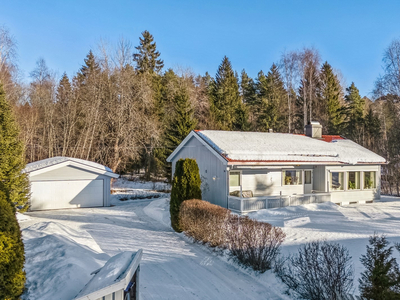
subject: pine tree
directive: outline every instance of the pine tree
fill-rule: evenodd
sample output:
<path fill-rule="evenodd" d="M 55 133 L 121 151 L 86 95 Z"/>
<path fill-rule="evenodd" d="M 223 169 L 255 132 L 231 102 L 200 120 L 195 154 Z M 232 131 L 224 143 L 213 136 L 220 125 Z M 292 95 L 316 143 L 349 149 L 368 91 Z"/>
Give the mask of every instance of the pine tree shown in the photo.
<path fill-rule="evenodd" d="M 154 42 L 154 38 L 147 30 L 142 33 L 142 37 L 140 37 L 140 45 L 135 48 L 139 51 L 133 55 L 133 59 L 136 64 L 136 69 L 141 73 L 157 73 L 157 74 L 161 71 L 164 66 L 163 60 L 159 59 L 160 52 L 156 50 L 156 42 Z"/>
<path fill-rule="evenodd" d="M 28 208 L 29 186 L 29 182 L 26 174 L 21 172 L 25 168 L 24 154 L 24 147 L 22 143 L 19 139 L 19 129 L 14 118 L 11 107 L 7 101 L 5 93 L 1 84 L 0 85 L 0 190 L 4 192 L 11 202 L 22 211 L 26 210 Z"/>
<path fill-rule="evenodd" d="M 175 231 L 180 232 L 182 231 L 180 225 L 179 215 L 180 207 L 183 201 L 193 199 L 197 199 L 201 200 L 201 181 L 198 166 L 195 159 L 181 159 L 176 162 L 175 168 L 175 172 L 172 184 L 170 205 L 171 225 Z"/>
<path fill-rule="evenodd" d="M 342 109 L 339 98 L 340 98 L 340 91 L 341 89 L 339 81 L 333 71 L 331 67 L 326 61 L 321 68 L 320 77 L 320 98 L 319 107 L 316 108 L 317 114 L 317 118 L 322 124 L 328 134 L 340 134 L 343 121 Z"/>
<path fill-rule="evenodd" d="M 258 131 L 267 131 L 270 129 L 275 129 L 275 131 L 283 131 L 283 126 L 286 126 L 287 122 L 284 117 L 282 109 L 286 104 L 286 92 L 284 88 L 284 84 L 282 80 L 277 66 L 273 64 L 266 77 L 262 71 L 258 73 L 257 84 L 258 105 L 257 128 Z"/>
<path fill-rule="evenodd" d="M 229 59 L 225 56 L 223 59 L 221 64 L 218 69 L 215 80 L 212 83 L 210 87 L 210 109 L 215 129 L 224 130 L 242 130 L 238 128 L 244 124 L 240 120 L 243 116 L 243 109 L 241 106 L 241 100 L 239 90 L 238 80 L 233 70 Z"/>
<path fill-rule="evenodd" d="M 399 288 L 400 284 L 400 274 L 398 265 L 395 258 L 392 257 L 393 247 L 388 247 L 389 243 L 385 236 L 379 236 L 375 235 L 370 237 L 369 242 L 369 247 L 367 244 L 367 253 L 361 256 L 360 260 L 366 269 L 361 275 L 359 282 L 359 289 L 363 299 L 381 300 L 400 299 L 400 294 Z"/>
<path fill-rule="evenodd" d="M 25 166 L 24 159 L 24 148 L 22 143 L 19 139 L 19 131 L 12 112 L 11 107 L 7 101 L 2 85 L 0 83 L 0 299 L 17 299 L 22 293 L 25 281 L 25 275 L 23 271 L 24 257 L 24 250 L 18 223 L 15 214 L 17 207 L 24 211 L 28 208 L 29 184 L 26 174 L 21 172 Z"/>

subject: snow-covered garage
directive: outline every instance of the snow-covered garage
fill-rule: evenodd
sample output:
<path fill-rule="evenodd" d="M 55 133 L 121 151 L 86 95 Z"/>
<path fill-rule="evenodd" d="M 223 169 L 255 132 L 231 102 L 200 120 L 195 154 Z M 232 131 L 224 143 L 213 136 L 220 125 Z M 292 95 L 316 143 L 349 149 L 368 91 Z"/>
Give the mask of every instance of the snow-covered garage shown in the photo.
<path fill-rule="evenodd" d="M 100 164 L 85 160 L 66 157 L 55 157 L 27 164 L 24 170 L 29 176 L 31 187 L 30 210 L 43 210 L 68 208 L 89 207 L 110 206 L 110 184 L 111 178 L 118 178 L 117 174 L 113 173 L 111 169 Z"/>

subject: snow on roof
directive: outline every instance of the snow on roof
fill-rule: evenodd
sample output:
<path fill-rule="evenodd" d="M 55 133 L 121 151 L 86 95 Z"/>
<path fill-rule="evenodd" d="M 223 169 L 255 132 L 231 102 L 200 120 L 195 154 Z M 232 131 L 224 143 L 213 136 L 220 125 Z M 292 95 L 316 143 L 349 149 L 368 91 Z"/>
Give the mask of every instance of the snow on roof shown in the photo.
<path fill-rule="evenodd" d="M 75 162 L 81 164 L 88 166 L 104 171 L 110 172 L 112 173 L 111 169 L 103 165 L 94 162 L 76 158 L 57 156 L 58 157 L 54 157 L 34 162 L 27 164 L 23 172 L 28 173 L 51 166 L 61 163 L 69 161 Z"/>
<path fill-rule="evenodd" d="M 137 252 L 127 251 L 118 254 L 109 259 L 106 263 L 93 277 L 81 291 L 76 297 L 77 298 L 83 297 L 90 294 L 114 284 L 124 279 L 126 275 L 129 270 L 128 266 L 129 267 Z"/>
<path fill-rule="evenodd" d="M 332 143 L 301 135 L 282 133 L 256 132 L 214 131 L 216 130 L 202 130 L 195 132 L 214 149 L 229 161 L 282 161 L 305 162 L 315 162 L 346 163 L 350 164 L 363 163 L 384 163 L 385 159 L 371 151 L 349 140 L 343 139 L 332 139 Z"/>

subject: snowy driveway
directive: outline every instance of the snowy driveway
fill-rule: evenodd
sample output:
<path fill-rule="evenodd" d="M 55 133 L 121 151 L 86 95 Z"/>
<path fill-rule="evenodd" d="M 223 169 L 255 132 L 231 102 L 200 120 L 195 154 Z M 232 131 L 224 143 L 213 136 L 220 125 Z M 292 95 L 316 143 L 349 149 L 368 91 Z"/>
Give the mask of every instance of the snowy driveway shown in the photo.
<path fill-rule="evenodd" d="M 99 208 L 64 210 L 29 213 L 30 220 L 21 222 L 27 250 L 27 263 L 26 267 L 30 290 L 24 299 L 44 299 L 53 297 L 60 294 L 71 295 L 60 290 L 55 294 L 50 290 L 45 294 L 41 294 L 41 277 L 36 275 L 41 266 L 37 264 L 38 255 L 43 255 L 43 251 L 37 253 L 37 235 L 31 233 L 44 228 L 56 228 L 51 231 L 51 237 L 68 232 L 65 238 L 71 242 L 83 247 L 86 252 L 90 251 L 92 255 L 87 255 L 89 260 L 93 260 L 101 266 L 108 257 L 98 257 L 103 252 L 103 256 L 107 255 L 112 256 L 124 251 L 134 251 L 142 247 L 144 252 L 141 268 L 140 283 L 141 299 L 286 299 L 281 293 L 280 284 L 274 285 L 275 277 L 271 274 L 265 274 L 260 277 L 251 275 L 226 262 L 204 247 L 187 241 L 185 237 L 176 233 L 169 227 L 167 198 L 150 201 L 133 201 L 119 202 L 117 206 L 106 208 Z M 52 267 L 57 270 L 53 276 L 62 276 L 66 267 Z M 71 269 L 71 264 L 82 264 L 75 261 L 80 258 L 75 257 L 66 265 Z M 46 255 L 49 262 L 58 258 L 51 258 L 51 252 L 47 250 Z M 70 254 L 63 253 L 61 259 L 69 260 Z M 78 271 L 69 270 L 71 278 Z M 89 274 L 94 269 L 86 269 Z M 77 253 L 76 249 L 70 252 Z M 81 281 L 80 285 L 86 284 Z"/>

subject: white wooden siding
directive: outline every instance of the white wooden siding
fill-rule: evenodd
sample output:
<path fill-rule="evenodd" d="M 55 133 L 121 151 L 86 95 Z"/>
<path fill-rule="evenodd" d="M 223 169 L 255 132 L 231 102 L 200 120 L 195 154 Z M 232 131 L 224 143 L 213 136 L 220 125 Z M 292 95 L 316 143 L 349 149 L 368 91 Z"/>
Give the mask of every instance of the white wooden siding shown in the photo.
<path fill-rule="evenodd" d="M 222 163 L 221 159 L 205 147 L 196 137 L 192 137 L 178 153 L 174 157 L 172 161 L 172 177 L 175 171 L 175 163 L 181 158 L 190 158 L 195 159 L 199 167 L 200 174 L 202 179 L 202 198 L 212 203 L 224 207 L 228 206 L 227 196 L 228 194 L 227 190 L 229 185 L 227 179 L 228 179 L 227 166 Z"/>

